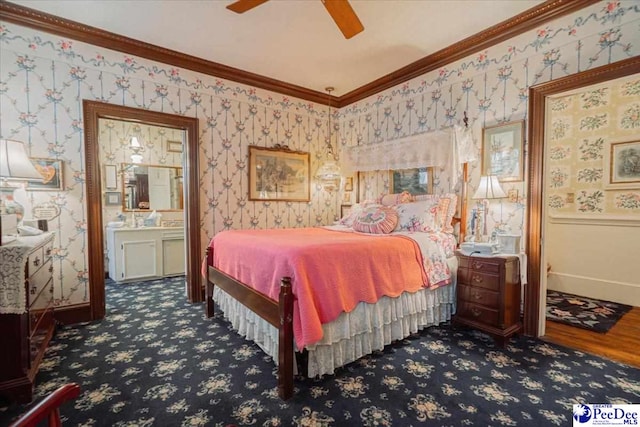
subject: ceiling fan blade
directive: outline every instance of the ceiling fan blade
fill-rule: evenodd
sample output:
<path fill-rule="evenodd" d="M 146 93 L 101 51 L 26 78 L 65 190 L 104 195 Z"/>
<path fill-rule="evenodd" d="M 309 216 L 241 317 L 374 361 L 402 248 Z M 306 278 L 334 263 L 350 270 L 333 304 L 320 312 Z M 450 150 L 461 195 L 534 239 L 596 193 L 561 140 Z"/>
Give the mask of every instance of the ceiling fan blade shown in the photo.
<path fill-rule="evenodd" d="M 349 39 L 364 30 L 364 27 L 351 6 L 347 0 L 322 0 L 322 2 L 329 13 L 345 37 L 345 38 Z"/>
<path fill-rule="evenodd" d="M 232 11 L 240 14 L 245 12 L 258 6 L 264 3 L 269 0 L 239 0 L 225 7 Z"/>

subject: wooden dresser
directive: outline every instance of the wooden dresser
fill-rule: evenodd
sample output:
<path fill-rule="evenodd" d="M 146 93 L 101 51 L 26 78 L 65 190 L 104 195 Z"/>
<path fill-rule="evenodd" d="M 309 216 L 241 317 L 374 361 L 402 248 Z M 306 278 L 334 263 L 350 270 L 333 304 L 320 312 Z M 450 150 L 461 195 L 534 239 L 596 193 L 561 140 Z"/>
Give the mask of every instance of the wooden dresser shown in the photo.
<path fill-rule="evenodd" d="M 458 252 L 457 255 L 459 262 L 457 277 L 457 312 L 453 319 L 454 324 L 470 326 L 493 336 L 497 343 L 504 347 L 512 335 L 521 330 L 520 309 L 521 294 L 519 260 L 517 256 L 511 255 L 485 257 L 475 256 L 468 256 Z"/>
<path fill-rule="evenodd" d="M 54 332 L 55 323 L 53 313 L 53 268 L 52 253 L 54 233 L 46 233 L 37 236 L 23 237 L 5 246 L 0 246 L 0 260 L 3 264 L 1 273 L 0 300 L 0 367 L 0 396 L 23 403 L 32 401 L 34 380 L 48 344 Z"/>

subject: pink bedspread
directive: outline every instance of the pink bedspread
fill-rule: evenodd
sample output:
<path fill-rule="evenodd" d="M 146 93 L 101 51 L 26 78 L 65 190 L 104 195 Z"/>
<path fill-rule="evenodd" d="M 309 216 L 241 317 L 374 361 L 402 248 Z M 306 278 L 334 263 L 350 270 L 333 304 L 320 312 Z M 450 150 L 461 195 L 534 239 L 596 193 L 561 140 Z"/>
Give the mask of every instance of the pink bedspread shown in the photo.
<path fill-rule="evenodd" d="M 279 293 L 280 279 L 284 276 L 291 276 L 294 296 L 294 332 L 296 344 L 300 349 L 321 339 L 323 334 L 321 325 L 337 318 L 342 311 L 349 312 L 361 301 L 374 303 L 383 295 L 394 297 L 405 291 L 416 291 L 428 284 L 419 247 L 412 239 L 403 236 L 371 235 L 336 231 L 319 228 L 299 228 L 295 229 L 235 230 L 219 232 L 209 244 L 213 249 L 215 267 L 277 301 Z"/>

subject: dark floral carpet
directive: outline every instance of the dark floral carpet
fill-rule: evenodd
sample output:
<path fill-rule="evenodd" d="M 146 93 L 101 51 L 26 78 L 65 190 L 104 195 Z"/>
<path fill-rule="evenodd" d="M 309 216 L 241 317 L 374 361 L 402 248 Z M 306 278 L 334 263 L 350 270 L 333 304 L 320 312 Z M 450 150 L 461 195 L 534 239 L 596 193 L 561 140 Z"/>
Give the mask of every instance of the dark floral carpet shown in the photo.
<path fill-rule="evenodd" d="M 60 408 L 65 426 L 307 426 L 324 426 L 507 425 L 571 425 L 573 403 L 611 403 L 628 404 L 640 401 L 640 370 L 604 359 L 525 337 L 513 339 L 506 349 L 496 347 L 490 338 L 480 333 L 464 329 L 452 329 L 447 325 L 431 328 L 349 365 L 333 375 L 317 379 L 296 379 L 295 397 L 285 403 L 277 397 L 274 364 L 259 348 L 237 335 L 219 312 L 213 319 L 205 319 L 202 305 L 186 303 L 183 278 L 167 280 L 107 287 L 107 316 L 103 321 L 60 328 L 49 348 L 37 380 L 36 401 L 66 382 L 78 382 L 82 389 L 80 397 Z M 0 425 L 5 425 L 28 407 L 12 406 L 0 408 Z"/>
<path fill-rule="evenodd" d="M 625 314 L 631 310 L 632 306 L 575 295 L 551 290 L 547 290 L 547 313 L 546 317 L 548 320 L 586 329 L 601 333 L 605 333 L 611 329 L 620 319 Z"/>

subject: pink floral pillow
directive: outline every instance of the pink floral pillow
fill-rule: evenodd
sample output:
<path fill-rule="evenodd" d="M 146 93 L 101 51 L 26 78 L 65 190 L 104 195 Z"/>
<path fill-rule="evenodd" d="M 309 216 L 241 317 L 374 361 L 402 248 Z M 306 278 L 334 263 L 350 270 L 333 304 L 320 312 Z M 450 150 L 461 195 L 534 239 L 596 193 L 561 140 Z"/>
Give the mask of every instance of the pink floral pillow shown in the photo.
<path fill-rule="evenodd" d="M 431 201 L 436 200 L 438 203 L 438 221 L 437 226 L 438 230 L 448 233 L 453 233 L 454 231 L 452 223 L 453 218 L 457 209 L 457 195 L 453 193 L 446 193 L 448 194 L 436 195 L 419 195 L 415 197 L 417 201 Z"/>
<path fill-rule="evenodd" d="M 341 218 L 338 223 L 345 226 L 350 227 L 352 227 L 354 222 L 358 215 L 363 209 L 363 206 L 360 204 L 354 204 L 351 208 L 350 213 Z"/>
<path fill-rule="evenodd" d="M 398 214 L 394 208 L 378 205 L 373 205 L 366 207 L 359 212 L 352 226 L 354 230 L 361 232 L 375 234 L 388 234 L 394 230 L 398 221 Z"/>
<path fill-rule="evenodd" d="M 440 227 L 438 220 L 439 214 L 439 205 L 438 200 L 427 200 L 418 202 L 402 204 L 395 207 L 398 214 L 398 222 L 395 231 L 411 231 L 434 232 L 439 231 Z"/>

